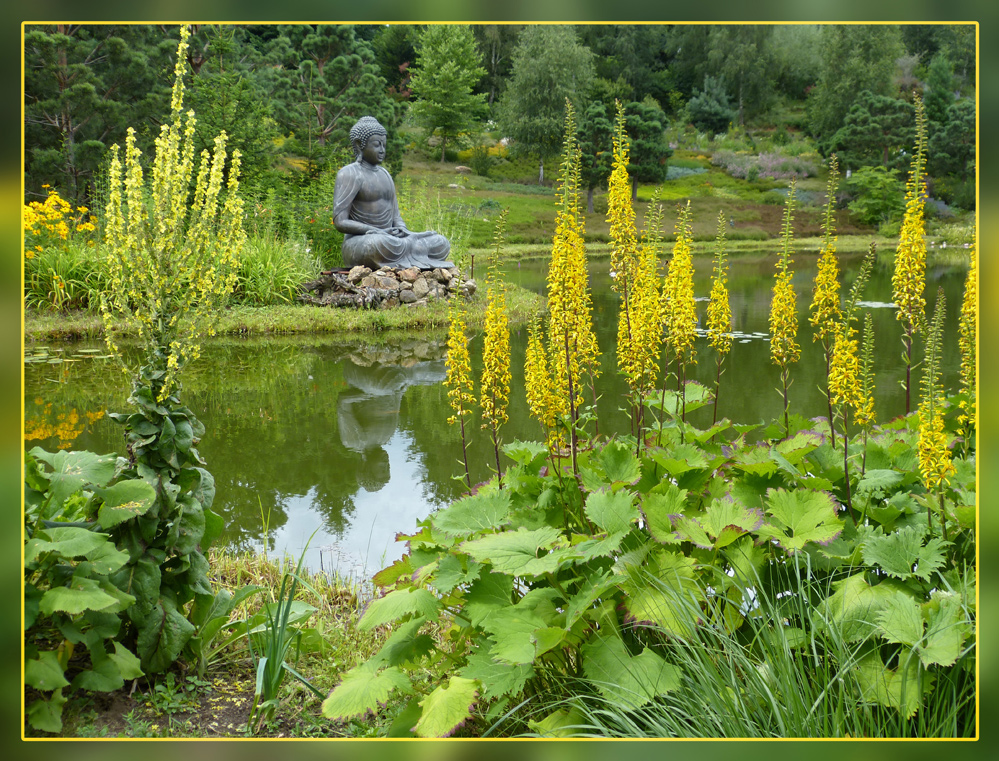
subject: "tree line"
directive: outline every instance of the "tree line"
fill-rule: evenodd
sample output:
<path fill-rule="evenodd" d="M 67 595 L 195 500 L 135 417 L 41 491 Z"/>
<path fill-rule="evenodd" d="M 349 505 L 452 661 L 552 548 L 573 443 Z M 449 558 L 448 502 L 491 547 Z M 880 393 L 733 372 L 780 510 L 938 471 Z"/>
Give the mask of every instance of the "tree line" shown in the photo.
<path fill-rule="evenodd" d="M 484 146 L 486 133 L 509 138 L 511 150 L 536 161 L 539 182 L 545 182 L 545 165 L 558 155 L 566 98 L 576 108 L 584 185 L 592 190 L 605 184 L 610 171 L 610 144 L 615 100 L 625 104 L 633 184 L 663 182 L 671 150 L 664 133 L 670 125 L 688 125 L 712 136 L 734 127 L 808 134 L 824 154 L 836 152 L 844 168 L 886 174 L 905 166 L 912 143 L 913 93 L 922 94 L 929 121 L 931 176 L 960 205 L 973 208 L 975 153 L 975 30 L 973 25 L 514 25 L 247 25 L 194 25 L 187 57 L 191 75 L 185 100 L 197 113 L 196 145 L 205 149 L 223 128 L 243 155 L 244 187 L 259 189 L 289 182 L 305 183 L 348 160 L 347 133 L 358 116 L 372 114 L 389 129 L 389 171 L 400 171 L 405 138 L 398 127 L 412 124 L 442 162 L 455 147 Z M 162 25 L 27 25 L 24 32 L 25 200 L 44 198 L 48 186 L 80 204 L 99 198 L 110 145 L 123 142 L 127 126 L 136 127 L 139 147 L 149 150 L 168 111 L 178 27 Z"/>

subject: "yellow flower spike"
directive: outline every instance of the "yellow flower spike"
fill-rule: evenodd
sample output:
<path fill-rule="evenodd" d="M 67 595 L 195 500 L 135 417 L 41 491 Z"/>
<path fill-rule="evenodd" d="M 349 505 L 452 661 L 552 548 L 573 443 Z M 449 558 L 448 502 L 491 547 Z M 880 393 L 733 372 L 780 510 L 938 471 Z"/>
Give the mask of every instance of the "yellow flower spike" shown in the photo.
<path fill-rule="evenodd" d="M 505 208 L 497 220 L 495 236 L 495 251 L 487 279 L 487 300 L 484 331 L 483 366 L 480 384 L 480 406 L 482 413 L 482 428 L 489 430 L 493 442 L 500 488 L 502 488 L 502 474 L 499 455 L 499 429 L 508 419 L 508 406 L 511 380 L 510 359 L 510 339 L 509 318 L 507 312 L 505 286 L 499 276 L 496 268 L 502 246 L 507 213 Z"/>
<path fill-rule="evenodd" d="M 792 179 L 784 212 L 781 255 L 777 265 L 769 319 L 771 356 L 773 363 L 779 367 L 783 389 L 785 431 L 790 435 L 788 410 L 789 406 L 788 390 L 790 365 L 797 362 L 800 356 L 800 347 L 796 341 L 798 323 L 795 292 L 792 283 L 793 272 L 790 267 L 793 262 L 792 256 L 793 232 L 792 226 L 796 197 L 796 181 Z"/>
<path fill-rule="evenodd" d="M 978 312 L 977 279 L 977 259 L 975 247 L 971 251 L 971 262 L 966 278 L 959 322 L 959 347 L 961 359 L 960 370 L 960 383 L 961 391 L 965 398 L 960 401 L 961 412 L 958 419 L 961 425 L 969 434 L 976 424 L 977 364 L 977 318 Z"/>
<path fill-rule="evenodd" d="M 716 249 L 712 282 L 706 318 L 706 324 L 709 343 L 717 353 L 713 423 L 717 421 L 718 401 L 723 360 L 730 351 L 733 343 L 731 305 L 727 285 L 728 269 L 725 246 L 726 238 L 726 221 L 724 212 L 719 212 L 716 239 Z"/>
<path fill-rule="evenodd" d="M 926 251 L 924 209 L 925 203 L 925 170 L 927 135 L 925 111 L 921 97 L 915 96 L 916 122 L 916 145 L 906 186 L 905 207 L 892 280 L 893 290 L 893 300 L 897 307 L 896 319 L 904 323 L 903 345 L 905 350 L 903 357 L 906 363 L 906 415 L 911 409 L 912 336 L 919 331 L 925 319 L 925 283 Z"/>
<path fill-rule="evenodd" d="M 110 288 L 101 303 L 109 350 L 118 353 L 113 339 L 114 315 L 122 315 L 135 327 L 143 344 L 150 350 L 167 346 L 162 384 L 157 389 L 158 398 L 165 399 L 176 385 L 177 372 L 199 356 L 199 337 L 212 331 L 213 316 L 226 302 L 236 281 L 236 268 L 245 237 L 242 228 L 242 203 L 238 196 L 239 159 L 235 152 L 228 166 L 229 179 L 224 191 L 221 186 L 227 159 L 225 132 L 218 136 L 194 177 L 194 113 L 183 109 L 185 54 L 190 30 L 182 26 L 177 53 L 170 122 L 163 125 L 155 141 L 155 153 L 149 177 L 144 176 L 133 128 L 127 131 L 124 151 L 113 145 L 109 173 L 110 190 L 106 212 L 105 237 Z M 193 198 L 188 194 L 193 181 Z"/>

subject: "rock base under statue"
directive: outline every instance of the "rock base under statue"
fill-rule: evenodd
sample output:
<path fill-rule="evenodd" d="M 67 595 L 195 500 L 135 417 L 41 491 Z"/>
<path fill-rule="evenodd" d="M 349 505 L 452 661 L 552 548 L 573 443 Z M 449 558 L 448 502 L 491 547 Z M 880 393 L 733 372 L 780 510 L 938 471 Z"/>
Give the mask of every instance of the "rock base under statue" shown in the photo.
<path fill-rule="evenodd" d="M 366 309 L 420 306 L 434 300 L 449 298 L 458 293 L 467 298 L 476 292 L 475 280 L 460 280 L 457 268 L 428 270 L 383 268 L 373 271 L 365 266 L 356 266 L 351 269 L 324 271 L 319 278 L 304 284 L 298 298 L 300 302 L 320 306 L 357 308 Z"/>

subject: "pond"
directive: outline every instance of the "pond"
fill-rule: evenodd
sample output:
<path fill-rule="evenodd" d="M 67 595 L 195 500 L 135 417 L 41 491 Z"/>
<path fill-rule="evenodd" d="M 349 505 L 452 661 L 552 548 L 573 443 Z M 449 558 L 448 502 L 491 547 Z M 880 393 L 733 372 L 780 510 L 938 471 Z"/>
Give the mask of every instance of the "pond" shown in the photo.
<path fill-rule="evenodd" d="M 206 342 L 202 358 L 186 372 L 181 398 L 207 426 L 199 449 L 217 483 L 214 508 L 227 523 L 221 542 L 233 548 L 299 555 L 314 532 L 305 560 L 312 570 L 334 570 L 361 580 L 401 556 L 405 548 L 394 537 L 414 529 L 416 521 L 462 494 L 461 440 L 456 426 L 449 426 L 445 378 L 445 334 L 391 340 L 377 336 L 365 343 L 327 336 L 225 337 Z M 25 372 L 25 446 L 60 447 L 105 452 L 124 450 L 121 429 L 103 413 L 127 410 L 128 379 L 103 353 L 103 344 L 80 342 L 45 347 L 27 345 Z M 742 423 L 768 423 L 782 414 L 778 375 L 769 358 L 768 317 L 775 258 L 762 254 L 732 259 L 729 283 L 736 339 L 722 378 L 718 415 Z M 891 269 L 879 266 L 866 289 L 864 305 L 873 315 L 876 339 L 876 409 L 879 422 L 904 412 L 901 328 L 891 302 Z M 617 296 L 610 291 L 607 259 L 597 260 L 590 267 L 595 326 L 602 355 L 597 416 L 601 436 L 629 431 L 624 382 L 615 371 Z M 823 359 L 806 320 L 817 256 L 796 255 L 794 283 L 798 293 L 800 360 L 792 369 L 791 411 L 809 418 L 825 414 Z M 963 269 L 943 268 L 927 272 L 928 313 L 932 313 L 938 286 L 946 293 L 946 338 L 943 348 L 943 381 L 947 390 L 956 390 L 959 357 L 955 335 L 965 274 Z M 513 375 L 509 422 L 502 431 L 504 441 L 540 439 L 541 429 L 529 416 L 522 383 L 526 326 L 515 326 L 511 338 Z M 473 482 L 487 479 L 492 458 L 489 438 L 475 421 L 468 450 Z M 506 280 L 537 291 L 544 291 L 547 261 L 508 264 Z M 702 335 L 696 345 L 698 363 L 687 376 L 713 386 L 716 357 Z M 702 323 L 710 287 L 711 261 L 696 261 L 695 287 Z M 841 258 L 847 289 L 855 276 L 860 256 Z M 481 372 L 481 335 L 470 340 L 474 374 Z M 692 423 L 706 428 L 711 413 L 710 407 L 692 414 Z"/>

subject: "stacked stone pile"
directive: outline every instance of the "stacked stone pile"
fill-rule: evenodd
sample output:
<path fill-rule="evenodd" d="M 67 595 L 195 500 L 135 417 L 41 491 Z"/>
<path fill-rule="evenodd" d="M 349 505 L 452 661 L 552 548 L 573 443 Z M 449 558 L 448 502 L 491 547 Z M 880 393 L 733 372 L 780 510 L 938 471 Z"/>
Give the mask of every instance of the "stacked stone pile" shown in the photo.
<path fill-rule="evenodd" d="M 422 270 L 416 268 L 398 269 L 383 267 L 373 271 L 367 266 L 356 266 L 349 270 L 334 270 L 322 272 L 318 279 L 304 284 L 299 295 L 300 302 L 321 306 L 363 308 L 391 308 L 401 306 L 414 307 L 439 299 L 446 299 L 458 293 L 467 298 L 474 294 L 476 287 L 474 280 L 462 280 L 457 268 Z"/>

